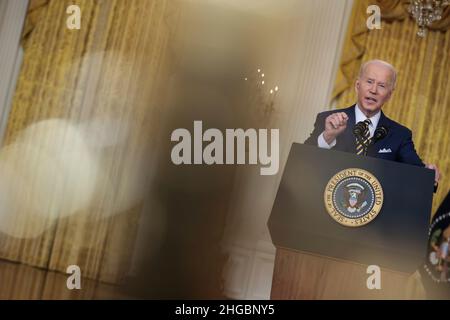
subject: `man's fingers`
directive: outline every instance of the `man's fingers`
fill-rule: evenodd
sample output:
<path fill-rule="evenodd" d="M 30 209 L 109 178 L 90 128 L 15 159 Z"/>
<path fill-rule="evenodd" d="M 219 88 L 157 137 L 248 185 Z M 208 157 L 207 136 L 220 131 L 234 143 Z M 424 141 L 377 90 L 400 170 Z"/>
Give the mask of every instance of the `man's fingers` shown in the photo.
<path fill-rule="evenodd" d="M 336 116 L 337 120 L 338 118 L 339 124 L 341 127 L 343 124 L 343 118 L 341 114 L 339 113 L 337 113 Z"/>
<path fill-rule="evenodd" d="M 335 129 L 338 129 L 339 125 L 339 121 L 334 117 L 331 119 L 330 120 L 332 124 Z"/>
<path fill-rule="evenodd" d="M 336 113 L 337 118 L 338 116 L 340 126 L 342 126 L 346 125 L 346 123 L 348 119 L 347 115 L 343 112 L 339 112 L 341 113 Z"/>
<path fill-rule="evenodd" d="M 334 129 L 338 129 L 341 127 L 342 127 L 346 126 L 348 118 L 348 117 L 345 113 L 341 112 L 337 113 L 334 113 L 327 117 L 326 122 L 330 124 Z"/>
<path fill-rule="evenodd" d="M 333 115 L 331 115 L 327 117 L 326 122 L 330 124 L 334 129 L 335 127 L 335 125 L 333 121 L 334 118 Z"/>
<path fill-rule="evenodd" d="M 435 171 L 435 181 L 438 182 L 440 178 L 440 174 L 439 170 L 436 165 L 432 164 L 427 164 L 426 166 L 427 168 Z"/>
<path fill-rule="evenodd" d="M 341 121 L 339 117 L 336 117 L 335 120 L 337 124 L 338 129 L 341 125 Z"/>
<path fill-rule="evenodd" d="M 346 125 L 349 118 L 348 118 L 347 114 L 343 113 L 342 114 L 344 125 Z"/>
<path fill-rule="evenodd" d="M 340 113 L 341 122 L 341 126 L 346 126 L 348 118 L 346 114 L 342 112 L 343 113 Z"/>

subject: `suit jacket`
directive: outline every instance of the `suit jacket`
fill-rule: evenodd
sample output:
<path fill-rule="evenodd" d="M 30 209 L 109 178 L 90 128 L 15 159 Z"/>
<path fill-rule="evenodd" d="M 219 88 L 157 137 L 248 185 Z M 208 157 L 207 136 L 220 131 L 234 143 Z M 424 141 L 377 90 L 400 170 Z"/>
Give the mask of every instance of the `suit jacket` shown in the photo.
<path fill-rule="evenodd" d="M 412 138 L 412 134 L 411 130 L 388 118 L 382 112 L 377 126 L 384 126 L 388 128 L 388 132 L 387 136 L 369 147 L 367 155 L 372 157 L 405 163 L 418 166 L 425 166 L 415 150 Z M 355 124 L 355 109 L 356 105 L 344 109 L 327 111 L 318 114 L 316 120 L 313 131 L 308 139 L 303 143 L 318 146 L 318 136 L 325 130 L 325 120 L 330 114 L 338 112 L 345 112 L 349 118 L 346 129 L 336 138 L 336 144 L 332 149 L 352 153 L 356 153 L 356 139 L 352 132 Z M 380 150 L 392 152 L 379 152 Z"/>

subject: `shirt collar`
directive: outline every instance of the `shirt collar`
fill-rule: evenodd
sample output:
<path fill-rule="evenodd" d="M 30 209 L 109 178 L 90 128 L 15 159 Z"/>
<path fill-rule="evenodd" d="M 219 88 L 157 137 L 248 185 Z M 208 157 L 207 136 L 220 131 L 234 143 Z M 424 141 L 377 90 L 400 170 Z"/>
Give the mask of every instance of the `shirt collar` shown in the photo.
<path fill-rule="evenodd" d="M 355 123 L 366 120 L 367 118 L 362 112 L 359 107 L 357 103 L 355 106 Z M 381 110 L 379 110 L 376 114 L 369 118 L 371 120 L 371 124 L 370 127 L 376 128 L 380 119 L 381 115 Z"/>

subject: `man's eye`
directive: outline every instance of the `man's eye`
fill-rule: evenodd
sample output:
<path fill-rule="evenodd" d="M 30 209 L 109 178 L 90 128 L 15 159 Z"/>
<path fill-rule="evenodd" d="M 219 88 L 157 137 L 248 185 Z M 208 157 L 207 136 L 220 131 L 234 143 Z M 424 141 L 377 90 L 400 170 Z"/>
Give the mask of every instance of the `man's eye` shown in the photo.
<path fill-rule="evenodd" d="M 371 84 L 372 83 L 374 82 L 371 80 L 367 80 L 367 82 Z"/>
<path fill-rule="evenodd" d="M 385 88 L 385 85 L 382 84 L 378 86 L 381 86 L 379 87 Z"/>

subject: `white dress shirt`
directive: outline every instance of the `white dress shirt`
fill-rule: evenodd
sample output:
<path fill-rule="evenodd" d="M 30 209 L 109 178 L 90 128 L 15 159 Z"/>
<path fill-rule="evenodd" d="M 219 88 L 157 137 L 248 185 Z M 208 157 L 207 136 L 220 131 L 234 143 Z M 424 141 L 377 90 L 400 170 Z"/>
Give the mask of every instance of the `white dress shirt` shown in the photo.
<path fill-rule="evenodd" d="M 381 115 L 381 111 L 378 112 L 378 113 L 373 116 L 369 118 L 371 120 L 371 124 L 369 126 L 370 137 L 373 137 L 374 133 L 376 129 Z M 318 145 L 320 148 L 329 149 L 333 148 L 336 144 L 336 139 L 329 144 L 324 140 L 323 133 L 318 137 Z M 367 118 L 360 109 L 357 103 L 355 106 L 355 124 L 361 121 L 363 121 L 367 119 Z"/>

